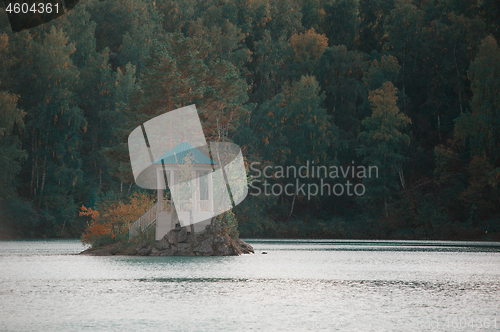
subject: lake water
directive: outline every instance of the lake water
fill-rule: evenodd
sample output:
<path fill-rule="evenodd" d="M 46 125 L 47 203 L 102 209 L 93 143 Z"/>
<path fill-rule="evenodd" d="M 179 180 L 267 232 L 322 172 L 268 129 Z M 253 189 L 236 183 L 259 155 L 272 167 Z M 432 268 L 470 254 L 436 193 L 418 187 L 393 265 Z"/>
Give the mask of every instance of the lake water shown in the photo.
<path fill-rule="evenodd" d="M 331 241 L 268 240 L 250 241 L 257 254 L 231 257 L 95 257 L 74 255 L 84 249 L 78 240 L 52 240 L 48 241 L 0 241 L 0 331 L 247 331 L 251 330 L 280 331 L 500 331 L 500 243 L 413 241 Z"/>

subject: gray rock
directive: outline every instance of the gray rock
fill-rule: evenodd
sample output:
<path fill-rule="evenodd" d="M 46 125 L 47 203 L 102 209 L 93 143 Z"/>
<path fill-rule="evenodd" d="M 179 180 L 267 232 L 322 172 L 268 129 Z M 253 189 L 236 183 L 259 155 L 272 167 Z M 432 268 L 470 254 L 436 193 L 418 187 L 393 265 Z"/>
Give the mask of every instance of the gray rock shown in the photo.
<path fill-rule="evenodd" d="M 230 254 L 230 250 L 228 246 L 225 244 L 220 244 L 216 247 L 215 254 L 215 255 L 219 256 L 223 256 L 228 255 Z"/>
<path fill-rule="evenodd" d="M 192 254 L 191 245 L 188 243 L 179 243 L 177 246 L 177 250 L 178 254 L 184 256 L 188 256 Z"/>
<path fill-rule="evenodd" d="M 212 246 L 212 238 L 208 238 L 200 243 L 197 247 L 193 249 L 196 255 L 206 256 L 210 256 L 214 254 L 214 252 Z"/>
<path fill-rule="evenodd" d="M 107 245 L 101 248 L 92 248 L 88 249 L 81 253 L 79 253 L 83 255 L 100 256 L 107 256 L 119 254 L 121 253 L 124 247 L 124 245 L 122 242 L 118 242 L 113 244 Z"/>
<path fill-rule="evenodd" d="M 187 242 L 188 240 L 188 236 L 187 227 L 182 227 L 180 232 L 177 235 L 177 242 L 180 243 Z"/>
<path fill-rule="evenodd" d="M 188 243 L 178 243 L 177 247 L 177 251 L 182 252 L 190 251 L 191 249 L 191 245 Z"/>
<path fill-rule="evenodd" d="M 151 246 L 145 246 L 147 247 L 143 247 L 138 250 L 137 251 L 138 254 L 142 256 L 148 256 L 152 251 L 152 250 Z"/>
<path fill-rule="evenodd" d="M 108 256 L 113 255 L 106 249 L 87 249 L 87 250 L 79 254 L 81 254 L 81 255 L 100 256 Z"/>
<path fill-rule="evenodd" d="M 175 245 L 177 242 L 177 235 L 179 231 L 180 230 L 174 229 L 173 229 L 169 231 L 166 236 L 168 238 L 168 242 L 173 245 Z"/>
<path fill-rule="evenodd" d="M 213 233 L 215 234 L 219 234 L 223 231 L 222 230 L 221 226 L 219 222 L 216 222 L 213 226 Z"/>
<path fill-rule="evenodd" d="M 237 243 L 241 250 L 240 254 L 245 254 L 254 253 L 253 247 L 249 244 L 239 239 L 238 238 Z"/>
<path fill-rule="evenodd" d="M 164 250 L 160 252 L 159 256 L 174 256 L 175 253 L 174 250 L 170 249 L 166 249 L 168 250 Z"/>
<path fill-rule="evenodd" d="M 216 235 L 214 236 L 213 237 L 213 243 L 216 244 L 227 244 L 228 242 L 228 241 L 227 237 L 220 235 Z"/>
<path fill-rule="evenodd" d="M 170 248 L 170 243 L 168 242 L 168 238 L 166 234 L 162 239 L 156 242 L 155 246 L 160 250 L 165 250 Z"/>

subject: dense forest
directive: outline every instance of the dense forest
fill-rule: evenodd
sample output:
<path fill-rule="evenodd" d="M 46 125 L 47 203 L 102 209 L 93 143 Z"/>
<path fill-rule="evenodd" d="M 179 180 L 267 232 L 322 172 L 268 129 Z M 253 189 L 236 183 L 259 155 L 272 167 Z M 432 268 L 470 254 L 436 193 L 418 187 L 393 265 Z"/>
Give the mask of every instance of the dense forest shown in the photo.
<path fill-rule="evenodd" d="M 137 126 L 161 113 L 195 103 L 208 141 L 231 141 L 241 146 L 248 169 L 250 196 L 233 210 L 242 237 L 450 239 L 500 239 L 500 3 L 495 0 L 187 0 L 84 0 L 60 18 L 29 30 L 13 34 L 4 8 L 0 8 L 0 238 L 80 237 L 90 221 L 85 212 L 116 204 L 123 207 L 152 192 L 143 190 L 134 184 L 128 155 L 127 136 Z M 254 167 L 301 166 L 309 164 L 345 167 L 352 165 L 377 166 L 379 177 L 344 177 L 335 180 L 365 185 L 366 191 L 361 195 L 252 194 L 256 189 L 290 180 L 272 175 L 266 182 L 252 182 L 257 176 Z M 307 178 L 303 183 L 320 183 L 320 178 Z"/>

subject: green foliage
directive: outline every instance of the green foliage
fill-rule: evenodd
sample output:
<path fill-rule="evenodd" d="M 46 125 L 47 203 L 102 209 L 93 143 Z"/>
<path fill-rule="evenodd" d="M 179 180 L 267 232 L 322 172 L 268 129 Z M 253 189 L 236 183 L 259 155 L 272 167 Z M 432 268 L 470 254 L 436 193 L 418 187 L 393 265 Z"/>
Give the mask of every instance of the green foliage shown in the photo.
<path fill-rule="evenodd" d="M 222 229 L 222 233 L 225 235 L 229 236 L 231 239 L 235 239 L 239 238 L 238 225 L 238 223 L 234 214 L 232 211 L 228 211 L 228 212 L 221 214 L 217 216 L 217 220 L 220 224 Z"/>
<path fill-rule="evenodd" d="M 0 90 L 0 201 L 6 198 L 12 197 L 15 193 L 15 186 L 14 179 L 21 169 L 21 163 L 25 160 L 27 155 L 25 151 L 21 149 L 21 142 L 18 135 L 14 132 L 14 127 L 22 128 L 24 124 L 23 120 L 25 113 L 21 110 L 17 108 L 18 97 Z"/>
<path fill-rule="evenodd" d="M 488 36 L 483 41 L 480 47 L 479 53 L 469 68 L 468 75 L 471 81 L 471 87 L 473 95 L 471 102 L 471 112 L 465 113 L 457 119 L 455 133 L 458 138 L 464 141 L 470 139 L 470 148 L 473 155 L 479 155 L 486 154 L 490 161 L 496 164 L 500 161 L 500 52 L 500 48 L 496 40 L 492 36 Z"/>
<path fill-rule="evenodd" d="M 345 45 L 350 48 L 353 46 L 355 39 L 358 35 L 360 20 L 358 10 L 359 5 L 358 0 L 336 0 L 334 1 L 327 1 L 324 7 L 325 17 L 323 21 L 323 30 L 328 38 L 331 45 Z"/>
<path fill-rule="evenodd" d="M 0 239 L 19 238 L 36 238 L 40 236 L 36 231 L 40 229 L 39 220 L 40 222 L 39 216 L 29 201 L 18 197 L 12 197 L 8 199 L 4 199 L 0 201 Z"/>
<path fill-rule="evenodd" d="M 406 160 L 403 148 L 409 144 L 410 140 L 409 136 L 402 132 L 405 126 L 412 122 L 410 119 L 400 112 L 396 104 L 396 90 L 391 82 L 387 82 L 383 84 L 381 89 L 371 91 L 368 98 L 373 110 L 372 116 L 363 120 L 363 125 L 367 129 L 359 134 L 360 145 L 357 151 L 358 155 L 363 156 L 363 164 L 370 166 L 376 166 L 379 172 L 378 177 L 367 178 L 366 185 L 368 187 L 366 196 L 362 197 L 361 201 L 368 202 L 374 208 L 382 202 L 384 204 L 386 218 L 388 215 L 387 206 L 389 197 L 399 189 L 398 182 L 404 187 L 402 163 Z"/>

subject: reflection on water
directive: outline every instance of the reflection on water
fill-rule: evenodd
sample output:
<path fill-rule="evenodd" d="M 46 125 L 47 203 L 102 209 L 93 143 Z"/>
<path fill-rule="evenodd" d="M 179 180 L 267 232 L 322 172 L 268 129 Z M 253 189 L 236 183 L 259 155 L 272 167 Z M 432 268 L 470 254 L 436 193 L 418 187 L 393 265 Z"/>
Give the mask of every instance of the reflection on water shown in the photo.
<path fill-rule="evenodd" d="M 257 254 L 234 257 L 94 257 L 74 255 L 84 249 L 78 241 L 55 240 L 51 241 L 0 241 L 0 330 L 15 331 L 107 330 L 114 331 L 160 330 L 179 331 L 250 330 L 281 331 L 323 330 L 328 331 L 473 331 L 500 330 L 500 244 L 479 242 L 403 241 L 340 241 L 268 240 L 250 241 Z"/>

